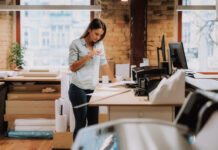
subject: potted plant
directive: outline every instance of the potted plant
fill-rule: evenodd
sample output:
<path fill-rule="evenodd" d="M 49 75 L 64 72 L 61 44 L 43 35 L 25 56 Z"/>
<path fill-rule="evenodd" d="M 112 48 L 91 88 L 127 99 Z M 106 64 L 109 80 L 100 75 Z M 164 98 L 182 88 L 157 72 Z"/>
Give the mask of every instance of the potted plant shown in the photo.
<path fill-rule="evenodd" d="M 16 42 L 11 44 L 13 45 L 10 47 L 9 60 L 10 67 L 14 69 L 15 70 L 23 69 L 24 62 L 23 57 L 24 59 L 24 52 L 26 49 L 26 47 L 22 47 L 19 43 Z"/>

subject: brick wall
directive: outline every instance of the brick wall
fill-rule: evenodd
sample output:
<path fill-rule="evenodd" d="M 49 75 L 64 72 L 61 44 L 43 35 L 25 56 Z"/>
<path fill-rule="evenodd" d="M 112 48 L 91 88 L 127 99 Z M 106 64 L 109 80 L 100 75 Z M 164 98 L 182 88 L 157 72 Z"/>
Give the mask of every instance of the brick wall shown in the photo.
<path fill-rule="evenodd" d="M 168 43 L 173 42 L 175 42 L 175 38 L 174 27 L 175 29 L 174 22 L 174 10 L 175 0 L 149 0 L 148 3 L 147 20 L 148 18 L 147 25 L 147 32 L 148 30 L 147 37 L 147 56 L 151 65 L 157 65 L 157 47 L 161 47 L 161 40 L 163 33 L 165 36 L 165 49 L 167 52 L 168 44 Z"/>
<path fill-rule="evenodd" d="M 101 13 L 96 13 L 95 17 L 100 17 L 105 23 L 107 27 L 107 33 L 103 42 L 104 42 L 105 49 L 106 55 L 108 59 L 112 59 L 117 63 L 128 63 L 130 62 L 129 58 L 130 48 L 130 36 L 129 15 L 129 7 L 128 2 L 122 2 L 119 0 L 97 0 L 97 3 L 101 5 L 102 9 Z"/>
<path fill-rule="evenodd" d="M 13 17 L 12 12 L 0 12 L 0 70 L 4 70 L 9 69 L 8 60 L 8 56 L 9 48 L 12 42 L 13 37 L 12 33 L 13 25 Z M 6 4 L 6 0 L 0 0 L 0 5 L 4 5 Z"/>
<path fill-rule="evenodd" d="M 129 17 L 129 7 L 128 2 L 124 3 L 120 2 L 120 0 L 97 0 L 97 3 L 102 5 L 102 10 L 100 13 L 96 13 L 96 17 L 100 17 L 106 24 L 108 29 L 107 34 L 104 40 L 105 50 L 108 58 L 111 58 L 115 60 L 115 63 L 129 63 L 130 43 L 130 28 L 129 23 L 126 23 L 124 17 L 125 16 Z M 156 49 L 161 46 L 161 40 L 163 33 L 165 36 L 165 46 L 166 52 L 168 47 L 168 43 L 177 41 L 175 39 L 174 12 L 175 0 L 148 0 L 147 20 L 147 32 L 148 30 L 147 37 L 147 56 L 151 65 L 157 65 L 157 54 Z"/>

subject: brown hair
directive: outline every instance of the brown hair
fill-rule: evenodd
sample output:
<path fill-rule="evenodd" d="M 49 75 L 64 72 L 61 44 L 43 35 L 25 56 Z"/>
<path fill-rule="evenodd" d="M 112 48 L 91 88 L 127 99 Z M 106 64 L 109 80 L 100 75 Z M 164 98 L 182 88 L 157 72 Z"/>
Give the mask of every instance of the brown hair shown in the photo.
<path fill-rule="evenodd" d="M 85 31 L 80 38 L 80 39 L 83 38 L 87 37 L 89 34 L 88 30 L 91 29 L 91 30 L 96 29 L 102 28 L 104 32 L 101 37 L 97 42 L 102 41 L 106 34 L 106 24 L 105 26 L 104 22 L 97 18 L 96 18 L 92 20 Z"/>

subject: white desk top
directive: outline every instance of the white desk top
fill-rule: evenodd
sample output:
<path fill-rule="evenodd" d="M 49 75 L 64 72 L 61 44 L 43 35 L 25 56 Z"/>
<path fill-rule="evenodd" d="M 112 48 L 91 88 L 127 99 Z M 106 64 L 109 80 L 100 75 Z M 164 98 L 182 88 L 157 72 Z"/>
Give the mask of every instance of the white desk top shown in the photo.
<path fill-rule="evenodd" d="M 148 97 L 146 96 L 135 96 L 134 93 L 133 89 L 129 89 L 131 90 L 129 91 L 126 90 L 128 89 L 124 88 L 119 90 L 120 94 L 115 94 L 111 96 L 100 97 L 98 96 L 93 95 L 91 98 L 90 103 L 89 105 L 92 106 L 180 106 L 183 104 L 179 103 L 155 103 L 155 104 L 148 101 Z M 103 85 L 98 85 L 95 90 L 94 93 L 96 93 L 102 91 L 106 92 L 104 91 L 111 92 L 106 90 L 101 90 L 101 86 Z M 127 92 L 123 93 L 121 92 L 123 91 L 128 91 Z"/>

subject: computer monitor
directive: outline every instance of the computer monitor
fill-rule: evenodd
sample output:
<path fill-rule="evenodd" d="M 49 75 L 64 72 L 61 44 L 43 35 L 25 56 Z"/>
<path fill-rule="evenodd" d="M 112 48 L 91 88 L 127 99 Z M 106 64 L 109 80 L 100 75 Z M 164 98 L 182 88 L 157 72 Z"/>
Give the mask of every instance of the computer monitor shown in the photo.
<path fill-rule="evenodd" d="M 165 40 L 164 35 L 162 36 L 161 45 L 162 53 L 163 61 L 166 61 L 165 48 Z"/>
<path fill-rule="evenodd" d="M 160 61 L 159 50 L 161 50 L 162 54 L 163 61 L 166 61 L 165 48 L 165 39 L 163 34 L 162 36 L 161 43 L 161 47 L 157 47 L 157 58 L 159 68 L 160 66 Z"/>
<path fill-rule="evenodd" d="M 184 51 L 183 44 L 182 42 L 178 42 L 176 43 L 169 43 L 169 47 L 170 49 L 169 54 L 170 52 L 169 57 L 171 58 L 169 58 L 174 67 L 176 67 L 178 69 L 188 69 L 187 63 Z"/>

